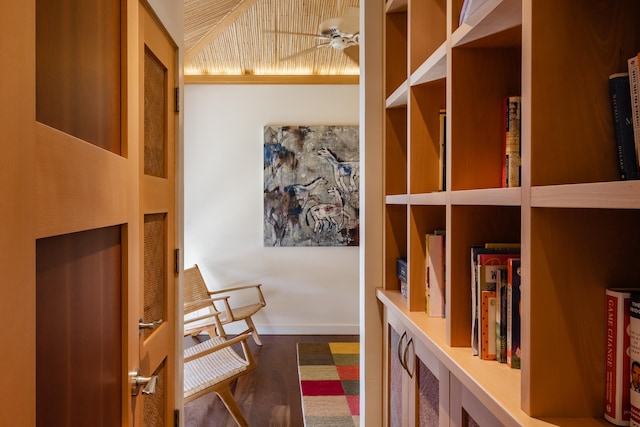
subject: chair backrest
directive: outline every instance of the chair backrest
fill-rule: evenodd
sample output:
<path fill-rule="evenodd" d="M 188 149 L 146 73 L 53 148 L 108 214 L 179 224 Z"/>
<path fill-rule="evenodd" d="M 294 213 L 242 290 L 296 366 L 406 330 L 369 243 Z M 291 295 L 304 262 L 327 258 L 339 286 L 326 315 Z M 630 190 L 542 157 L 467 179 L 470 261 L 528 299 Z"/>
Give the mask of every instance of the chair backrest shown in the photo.
<path fill-rule="evenodd" d="M 197 301 L 202 301 L 202 303 L 196 304 L 190 304 L 184 308 L 184 313 L 185 315 L 204 308 L 214 308 L 208 293 L 208 289 L 197 264 L 192 267 L 184 270 L 183 285 L 183 296 L 185 304 Z"/>

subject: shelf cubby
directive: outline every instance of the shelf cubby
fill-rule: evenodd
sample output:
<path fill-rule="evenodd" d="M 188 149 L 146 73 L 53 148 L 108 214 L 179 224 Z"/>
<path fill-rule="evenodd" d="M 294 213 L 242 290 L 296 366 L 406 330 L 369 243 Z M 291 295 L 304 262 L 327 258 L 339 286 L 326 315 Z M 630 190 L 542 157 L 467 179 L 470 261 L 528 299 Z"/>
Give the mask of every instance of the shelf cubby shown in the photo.
<path fill-rule="evenodd" d="M 573 2 L 564 1 L 561 5 L 537 4 L 531 10 L 530 75 L 530 110 L 536 114 L 531 121 L 531 185 L 536 186 L 613 181 L 618 179 L 614 135 L 608 83 L 608 75 L 627 70 L 627 59 L 640 51 L 640 31 L 637 21 L 640 11 L 640 5 L 631 1 L 618 2 L 610 7 L 600 7 L 595 1 Z"/>
<path fill-rule="evenodd" d="M 520 228 L 521 208 L 517 206 L 473 206 L 451 206 L 451 215 L 448 219 L 447 240 L 447 261 L 449 265 L 447 280 L 447 316 L 449 320 L 447 333 L 448 345 L 456 347 L 469 347 L 471 332 L 471 263 L 470 250 L 473 245 L 481 245 L 492 242 L 507 243 L 520 243 Z"/>
<path fill-rule="evenodd" d="M 534 208 L 531 214 L 530 269 L 530 296 L 523 300 L 522 310 L 530 322 L 528 343 L 523 344 L 523 368 L 532 373 L 524 391 L 532 413 L 547 416 L 601 417 L 604 398 L 605 362 L 605 290 L 609 287 L 640 287 L 640 227 L 640 210 L 598 209 Z"/>
<path fill-rule="evenodd" d="M 426 278 L 425 273 L 426 245 L 425 238 L 426 234 L 431 233 L 435 230 L 445 230 L 446 224 L 446 208 L 444 205 L 438 206 L 427 206 L 417 205 L 410 207 L 409 228 L 408 234 L 409 238 L 408 245 L 409 252 L 408 259 L 409 286 L 408 309 L 411 311 L 420 311 L 424 312 L 426 308 L 425 303 Z"/>
<path fill-rule="evenodd" d="M 409 183 L 409 190 L 411 194 L 415 194 L 438 191 L 439 175 L 440 141 L 440 128 L 439 111 L 445 108 L 445 80 L 440 80 L 411 87 L 410 91 L 408 108 L 409 124 L 409 168 L 410 172 Z"/>
<path fill-rule="evenodd" d="M 407 57 L 408 53 L 407 30 L 407 12 L 405 8 L 386 14 L 385 23 L 385 79 L 386 83 L 385 94 L 387 98 L 397 90 L 408 78 Z"/>
<path fill-rule="evenodd" d="M 407 257 L 407 244 L 408 240 L 407 233 L 407 205 L 401 204 L 386 204 L 385 247 L 385 289 L 396 290 L 400 290 L 399 281 L 396 275 L 396 259 L 402 257 Z"/>
<path fill-rule="evenodd" d="M 385 165 L 386 169 L 385 180 L 385 191 L 387 195 L 407 194 L 407 107 L 401 108 L 385 109 L 386 122 L 385 131 L 386 142 L 385 147 Z"/>
<path fill-rule="evenodd" d="M 409 65 L 409 74 L 413 73 L 416 69 L 426 61 L 438 48 L 444 44 L 447 38 L 446 18 L 447 8 L 447 0 L 432 0 L 430 1 L 410 1 L 409 6 L 408 31 Z"/>
<path fill-rule="evenodd" d="M 503 112 L 503 101 L 506 96 L 519 95 L 521 91 L 521 48 L 519 44 L 519 37 L 509 39 L 516 45 L 502 44 L 503 36 L 479 41 L 474 44 L 452 49 L 452 91 L 448 111 L 451 122 L 451 190 L 462 190 L 501 187 L 502 162 L 504 125 Z"/>

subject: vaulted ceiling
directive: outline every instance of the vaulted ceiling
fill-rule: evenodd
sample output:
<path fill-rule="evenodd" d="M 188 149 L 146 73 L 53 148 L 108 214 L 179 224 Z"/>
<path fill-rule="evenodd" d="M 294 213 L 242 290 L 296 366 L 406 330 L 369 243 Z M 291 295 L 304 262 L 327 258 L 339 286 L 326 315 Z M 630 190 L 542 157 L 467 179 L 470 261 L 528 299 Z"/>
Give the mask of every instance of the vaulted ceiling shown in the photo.
<path fill-rule="evenodd" d="M 342 17 L 349 8 L 359 6 L 359 0 L 185 0 L 185 54 L 184 63 L 185 81 L 239 81 L 249 79 L 263 81 L 284 76 L 309 79 L 320 78 L 328 82 L 357 82 L 360 66 L 342 51 L 329 47 L 314 49 L 319 41 L 316 37 L 283 33 L 318 34 L 320 24 L 328 19 Z"/>

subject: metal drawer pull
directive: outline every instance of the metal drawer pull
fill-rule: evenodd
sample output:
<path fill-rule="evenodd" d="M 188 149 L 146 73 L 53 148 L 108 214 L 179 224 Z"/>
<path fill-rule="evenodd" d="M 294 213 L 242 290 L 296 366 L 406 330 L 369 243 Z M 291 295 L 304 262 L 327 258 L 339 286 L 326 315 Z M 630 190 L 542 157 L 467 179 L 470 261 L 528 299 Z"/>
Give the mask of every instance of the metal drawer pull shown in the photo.
<path fill-rule="evenodd" d="M 408 352 L 410 345 L 413 349 L 413 338 L 410 338 L 405 347 L 403 355 L 404 366 L 410 378 L 413 378 L 413 373 L 415 366 L 415 360 L 412 366 L 411 372 L 408 368 Z"/>
<path fill-rule="evenodd" d="M 408 332 L 404 331 L 399 340 L 397 348 L 397 356 L 399 360 L 402 367 L 406 370 L 407 370 L 405 359 L 406 356 L 403 357 L 403 355 L 400 348 L 401 348 L 403 342 L 406 338 Z M 406 352 L 406 346 L 405 348 L 405 354 Z"/>

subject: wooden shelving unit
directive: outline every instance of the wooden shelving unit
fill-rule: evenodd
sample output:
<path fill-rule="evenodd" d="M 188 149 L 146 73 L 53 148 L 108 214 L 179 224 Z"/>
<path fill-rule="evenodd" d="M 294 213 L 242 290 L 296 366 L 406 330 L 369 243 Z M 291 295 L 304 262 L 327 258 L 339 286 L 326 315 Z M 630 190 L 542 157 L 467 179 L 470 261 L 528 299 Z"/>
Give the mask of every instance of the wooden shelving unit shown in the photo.
<path fill-rule="evenodd" d="M 464 0 L 387 1 L 385 12 L 385 141 L 386 225 L 384 231 L 384 283 L 378 294 L 390 327 L 385 332 L 388 358 L 393 360 L 390 331 L 400 326 L 440 363 L 439 383 L 449 391 L 450 400 L 445 407 L 454 421 L 491 419 L 505 425 L 609 425 L 603 420 L 605 350 L 605 288 L 613 286 L 631 287 L 640 283 L 640 181 L 618 181 L 607 76 L 626 69 L 626 59 L 640 51 L 640 3 L 632 0 L 605 3 L 597 0 L 558 0 L 550 3 L 530 0 L 486 0 L 463 24 L 458 23 Z M 489 241 L 521 242 L 522 249 L 522 367 L 520 371 L 470 355 L 471 312 L 469 247 Z M 516 94 L 522 95 L 522 187 L 501 189 L 502 145 L 502 98 Z M 425 310 L 425 234 L 437 229 L 446 229 L 446 320 L 427 317 Z M 446 108 L 446 190 L 438 192 L 438 111 Z M 409 266 L 409 297 L 401 297 L 394 264 L 397 257 L 407 257 Z M 407 425 L 393 419 L 397 407 L 385 411 L 389 425 Z M 442 368 L 450 374 L 445 385 Z M 404 399 L 413 399 L 411 392 L 405 392 Z M 442 415 L 439 425 L 449 425 Z M 418 419 L 414 413 L 405 419 Z"/>

